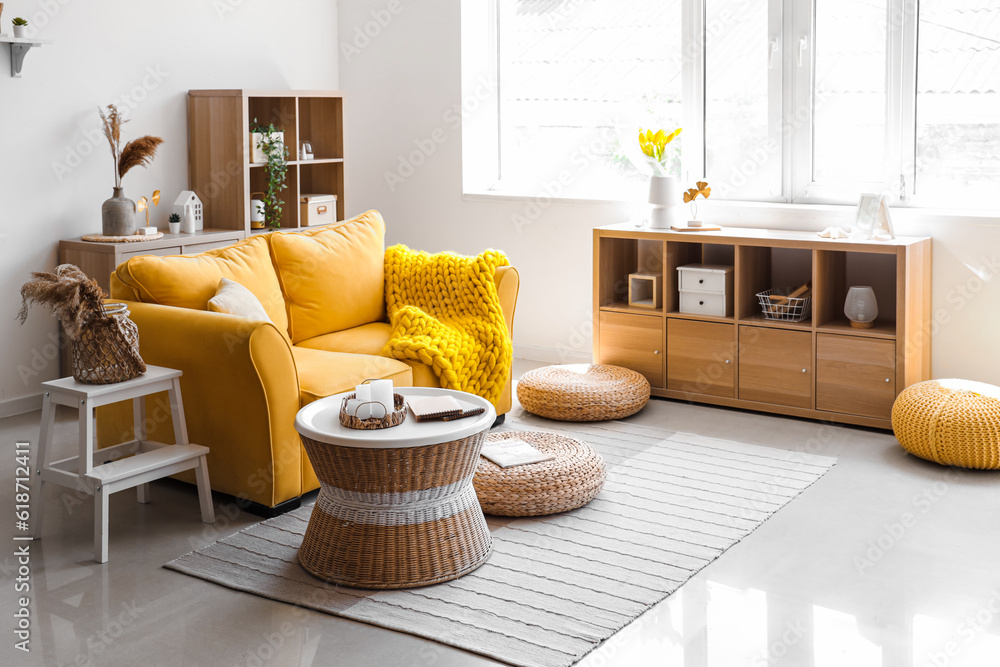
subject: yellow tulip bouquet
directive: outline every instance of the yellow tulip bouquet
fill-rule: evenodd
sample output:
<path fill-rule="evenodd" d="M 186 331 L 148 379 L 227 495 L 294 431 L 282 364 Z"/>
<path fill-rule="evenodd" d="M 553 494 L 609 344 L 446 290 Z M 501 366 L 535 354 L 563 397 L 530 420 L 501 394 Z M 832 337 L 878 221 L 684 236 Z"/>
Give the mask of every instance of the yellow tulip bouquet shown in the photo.
<path fill-rule="evenodd" d="M 652 165 L 656 175 L 669 175 L 666 164 L 668 157 L 666 153 L 666 148 L 681 132 L 683 128 L 678 128 L 670 133 L 666 133 L 662 128 L 654 132 L 650 129 L 644 130 L 640 129 L 639 136 L 639 144 L 642 151 Z"/>

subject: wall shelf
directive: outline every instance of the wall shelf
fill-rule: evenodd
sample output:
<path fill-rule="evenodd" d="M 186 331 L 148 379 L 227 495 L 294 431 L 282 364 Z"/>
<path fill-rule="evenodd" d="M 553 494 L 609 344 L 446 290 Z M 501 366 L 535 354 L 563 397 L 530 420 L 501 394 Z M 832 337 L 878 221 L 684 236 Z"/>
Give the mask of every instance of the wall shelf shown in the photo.
<path fill-rule="evenodd" d="M 21 78 L 24 57 L 32 47 L 40 47 L 45 44 L 51 44 L 52 40 L 46 40 L 31 38 L 17 38 L 4 35 L 0 35 L 0 43 L 7 43 L 10 45 L 11 61 L 11 78 Z"/>
<path fill-rule="evenodd" d="M 250 163 L 250 130 L 255 118 L 263 125 L 272 123 L 282 132 L 291 157 L 296 157 L 302 141 L 311 142 L 316 158 L 309 160 L 288 159 L 287 164 L 286 189 L 282 191 L 283 209 L 280 225 L 282 231 L 310 229 L 301 218 L 300 197 L 307 194 L 331 194 L 337 196 L 336 221 L 345 220 L 343 112 L 343 97 L 339 91 L 258 91 L 233 89 L 229 90 L 190 90 L 188 94 L 189 148 L 189 185 L 204 202 L 206 220 L 214 226 L 253 234 L 267 232 L 251 228 L 249 203 L 252 193 L 264 191 L 266 184 L 266 172 L 264 163 Z"/>

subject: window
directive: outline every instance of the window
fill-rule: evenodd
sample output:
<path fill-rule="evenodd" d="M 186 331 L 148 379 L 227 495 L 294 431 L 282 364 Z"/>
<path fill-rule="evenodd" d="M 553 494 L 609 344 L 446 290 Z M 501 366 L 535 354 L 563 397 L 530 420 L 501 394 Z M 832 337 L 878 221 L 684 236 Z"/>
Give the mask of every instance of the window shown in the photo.
<path fill-rule="evenodd" d="M 584 196 L 597 190 L 612 196 L 622 193 L 621 182 L 638 176 L 620 152 L 618 134 L 626 118 L 649 112 L 657 117 L 648 121 L 680 125 L 681 72 L 680 0 L 623 3 L 619 0 L 554 1 L 548 0 L 498 0 L 499 54 L 499 180 L 518 188 L 530 188 L 532 184 L 562 180 L 567 195 Z"/>
<path fill-rule="evenodd" d="M 674 145 L 674 170 L 686 184 L 707 176 L 717 197 L 735 200 L 807 203 L 855 203 L 861 192 L 888 192 L 910 205 L 997 208 L 988 190 L 1000 180 L 1000 0 L 488 0 L 465 0 L 463 7 L 463 77 L 468 81 L 469 54 L 476 49 L 490 51 L 479 60 L 497 81 L 495 99 L 486 105 L 492 120 L 464 124 L 467 190 L 520 194 L 621 199 L 640 199 L 645 179 L 633 164 L 641 161 L 635 139 L 638 128 L 685 128 Z M 466 21 L 465 13 L 483 5 L 492 7 L 490 20 Z"/>

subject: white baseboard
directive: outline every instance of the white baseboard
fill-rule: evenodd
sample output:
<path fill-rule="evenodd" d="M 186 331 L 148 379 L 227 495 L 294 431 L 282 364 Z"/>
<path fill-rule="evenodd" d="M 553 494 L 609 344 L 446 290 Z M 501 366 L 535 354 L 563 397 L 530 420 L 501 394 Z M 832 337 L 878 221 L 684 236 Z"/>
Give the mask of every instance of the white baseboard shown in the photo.
<path fill-rule="evenodd" d="M 593 359 L 592 354 L 587 352 L 521 345 L 514 345 L 514 357 L 518 359 L 558 364 L 592 363 Z"/>
<path fill-rule="evenodd" d="M 43 393 L 34 394 L 0 401 L 0 419 L 41 409 L 42 405 Z"/>

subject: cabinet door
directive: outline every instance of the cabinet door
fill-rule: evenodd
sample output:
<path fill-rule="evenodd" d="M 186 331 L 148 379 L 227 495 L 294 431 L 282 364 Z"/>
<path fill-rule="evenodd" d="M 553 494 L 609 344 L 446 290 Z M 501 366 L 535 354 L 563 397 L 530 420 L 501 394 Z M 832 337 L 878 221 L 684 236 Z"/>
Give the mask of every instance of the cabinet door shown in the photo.
<path fill-rule="evenodd" d="M 811 332 L 758 327 L 740 326 L 739 368 L 739 399 L 811 409 L 813 380 L 812 364 L 812 336 Z"/>
<path fill-rule="evenodd" d="M 637 371 L 646 377 L 652 387 L 663 388 L 664 384 L 663 326 L 663 318 L 659 316 L 605 312 L 601 312 L 599 322 L 599 363 L 621 366 Z"/>
<path fill-rule="evenodd" d="M 667 329 L 667 389 L 690 393 L 735 398 L 735 368 L 736 364 L 734 330 L 732 324 L 702 322 L 693 320 L 669 319 Z"/>
<path fill-rule="evenodd" d="M 819 334 L 817 340 L 817 400 L 816 409 L 826 411 L 887 419 L 891 416 L 891 408 L 896 395 L 895 380 L 895 341 L 833 334 Z"/>

